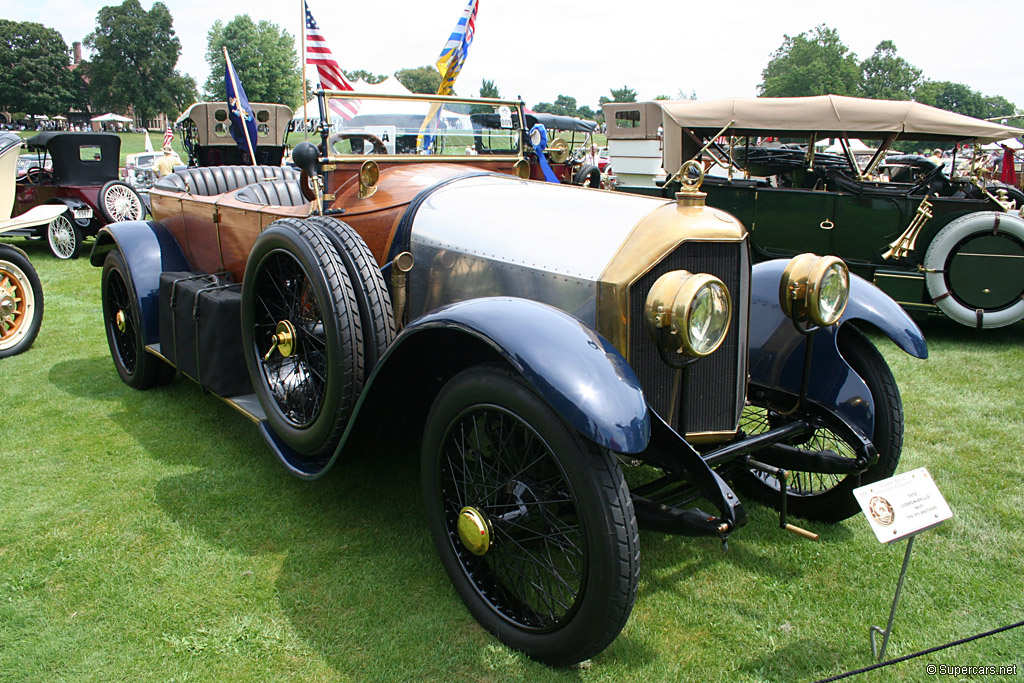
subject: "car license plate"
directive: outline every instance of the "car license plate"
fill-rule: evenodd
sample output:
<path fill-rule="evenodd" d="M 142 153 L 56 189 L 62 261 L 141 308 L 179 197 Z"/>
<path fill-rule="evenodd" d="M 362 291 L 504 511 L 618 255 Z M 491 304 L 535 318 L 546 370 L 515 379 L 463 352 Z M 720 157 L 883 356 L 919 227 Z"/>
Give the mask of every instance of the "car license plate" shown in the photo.
<path fill-rule="evenodd" d="M 82 209 L 73 209 L 74 219 L 91 219 L 93 215 L 93 212 L 91 208 L 86 208 Z"/>

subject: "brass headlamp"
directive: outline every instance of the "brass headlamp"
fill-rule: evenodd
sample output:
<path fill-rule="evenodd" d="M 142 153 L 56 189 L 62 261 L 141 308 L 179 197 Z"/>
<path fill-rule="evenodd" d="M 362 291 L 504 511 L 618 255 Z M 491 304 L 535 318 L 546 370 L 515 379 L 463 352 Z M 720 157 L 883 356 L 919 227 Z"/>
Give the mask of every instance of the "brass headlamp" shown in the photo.
<path fill-rule="evenodd" d="M 644 322 L 647 333 L 656 343 L 663 358 L 673 366 L 711 354 L 720 346 L 728 331 L 731 319 L 731 299 L 727 288 L 721 280 L 709 274 L 694 274 L 684 270 L 666 272 L 652 286 L 645 301 Z"/>
<path fill-rule="evenodd" d="M 847 265 L 836 256 L 820 256 L 810 253 L 795 256 L 786 267 L 780 280 L 779 301 L 784 313 L 796 323 L 827 327 L 837 322 L 843 313 L 849 297 L 850 279 Z"/>

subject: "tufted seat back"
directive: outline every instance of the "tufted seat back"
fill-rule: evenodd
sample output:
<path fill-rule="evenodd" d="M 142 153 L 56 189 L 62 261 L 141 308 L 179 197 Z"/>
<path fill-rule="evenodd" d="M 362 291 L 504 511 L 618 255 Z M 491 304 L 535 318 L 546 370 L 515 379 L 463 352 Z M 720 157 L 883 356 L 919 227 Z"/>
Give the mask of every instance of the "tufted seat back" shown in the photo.
<path fill-rule="evenodd" d="M 160 178 L 154 185 L 155 189 L 173 192 L 185 192 L 202 196 L 214 196 L 238 189 L 247 185 L 268 179 L 297 179 L 300 173 L 296 168 L 273 166 L 215 166 L 211 167 L 190 168 L 179 170 Z"/>
<path fill-rule="evenodd" d="M 245 186 L 236 193 L 236 198 L 241 201 L 259 205 L 288 206 L 302 206 L 310 202 L 301 193 L 298 179 L 281 179 L 259 182 Z"/>

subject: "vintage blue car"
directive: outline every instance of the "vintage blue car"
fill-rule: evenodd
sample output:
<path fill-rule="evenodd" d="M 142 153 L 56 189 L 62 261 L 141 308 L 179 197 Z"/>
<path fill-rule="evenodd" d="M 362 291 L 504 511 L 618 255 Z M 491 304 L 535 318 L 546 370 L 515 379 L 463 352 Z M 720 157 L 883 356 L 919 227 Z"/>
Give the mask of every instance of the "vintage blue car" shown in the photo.
<path fill-rule="evenodd" d="M 102 228 L 91 258 L 102 270 L 103 319 L 115 368 L 127 385 L 144 390 L 184 373 L 255 421 L 273 454 L 297 477 L 314 480 L 332 469 L 357 425 L 378 425 L 421 438 L 423 496 L 430 528 L 443 565 L 470 612 L 503 642 L 553 666 L 579 662 L 604 650 L 627 622 L 637 593 L 640 554 L 638 527 L 725 539 L 748 521 L 736 489 L 779 508 L 781 526 L 807 536 L 787 515 L 836 522 L 857 512 L 852 488 L 894 473 L 903 441 L 903 414 L 896 381 L 863 329 L 878 330 L 912 356 L 926 357 L 926 345 L 916 325 L 890 298 L 848 271 L 840 259 L 809 254 L 752 266 L 746 230 L 731 214 L 705 206 L 698 186 L 690 182 L 673 201 L 532 181 L 526 150 L 532 143 L 520 101 L 409 95 L 393 100 L 396 110 L 419 112 L 420 130 L 322 123 L 319 145 L 303 141 L 291 155 L 297 166 L 226 166 L 183 169 L 157 181 L 151 191 L 154 222 L 120 222 Z M 378 95 L 327 92 L 319 111 L 328 112 L 331 98 L 369 99 Z M 456 105 L 492 108 L 493 117 L 459 115 Z"/>

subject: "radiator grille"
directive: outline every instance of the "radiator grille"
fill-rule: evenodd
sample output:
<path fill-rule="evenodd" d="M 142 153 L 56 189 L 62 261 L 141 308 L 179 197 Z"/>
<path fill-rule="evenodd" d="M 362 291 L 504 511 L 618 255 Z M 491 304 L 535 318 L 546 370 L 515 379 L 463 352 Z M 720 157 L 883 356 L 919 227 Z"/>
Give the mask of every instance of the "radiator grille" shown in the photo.
<path fill-rule="evenodd" d="M 690 241 L 682 244 L 633 285 L 630 291 L 630 363 L 641 382 L 650 406 L 675 429 L 684 429 L 688 433 L 731 431 L 736 428 L 745 397 L 747 358 L 747 320 L 749 312 L 749 258 L 747 242 L 708 242 Z M 673 408 L 673 395 L 680 390 L 676 373 L 663 362 L 654 343 L 647 335 L 642 322 L 644 303 L 650 287 L 665 272 L 682 269 L 695 273 L 708 273 L 721 279 L 729 290 L 733 307 L 730 329 L 724 342 L 716 352 L 698 361 L 688 368 L 689 378 L 685 396 L 681 396 Z"/>

